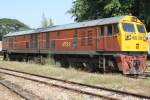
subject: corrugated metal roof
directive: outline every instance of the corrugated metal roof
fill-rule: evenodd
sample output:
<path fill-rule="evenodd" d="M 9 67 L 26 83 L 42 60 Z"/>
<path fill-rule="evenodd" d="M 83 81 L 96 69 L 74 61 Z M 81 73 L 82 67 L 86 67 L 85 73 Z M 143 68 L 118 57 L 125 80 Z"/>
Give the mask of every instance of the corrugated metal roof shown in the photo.
<path fill-rule="evenodd" d="M 15 36 L 19 35 L 30 34 L 36 31 L 34 30 L 28 30 L 26 31 L 21 31 L 15 32 L 11 32 L 5 35 L 4 37 L 11 36 Z"/>
<path fill-rule="evenodd" d="M 14 36 L 28 34 L 36 33 L 43 32 L 55 31 L 59 30 L 70 29 L 78 28 L 85 27 L 95 26 L 100 25 L 110 24 L 119 22 L 124 16 L 118 16 L 116 17 L 112 17 L 108 18 L 100 19 L 89 21 L 81 22 L 77 23 L 73 23 L 64 25 L 59 25 L 46 28 L 32 29 L 33 30 L 23 31 L 10 33 L 4 36 L 5 37 L 10 36 Z"/>

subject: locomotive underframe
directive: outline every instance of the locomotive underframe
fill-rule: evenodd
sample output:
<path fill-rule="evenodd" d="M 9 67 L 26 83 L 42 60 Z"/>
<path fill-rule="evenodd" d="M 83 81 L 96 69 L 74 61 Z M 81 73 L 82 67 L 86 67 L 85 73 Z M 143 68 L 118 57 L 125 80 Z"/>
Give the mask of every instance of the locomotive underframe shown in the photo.
<path fill-rule="evenodd" d="M 67 55 L 65 52 L 61 52 L 61 54 L 60 55 L 60 51 L 50 52 L 48 54 L 47 50 L 43 50 L 45 51 L 40 51 L 28 52 L 20 53 L 22 52 L 21 50 L 19 54 L 19 51 L 13 52 L 15 51 L 3 51 L 5 60 L 11 60 L 28 61 L 32 61 L 43 64 L 47 61 L 46 60 L 49 56 L 50 55 L 54 58 L 55 62 L 59 62 L 60 63 L 62 67 L 73 67 L 83 69 L 85 69 L 91 72 L 99 71 L 100 72 L 121 72 L 124 74 L 142 74 L 146 69 L 146 62 L 147 58 L 146 53 L 140 52 L 99 52 L 101 51 L 95 52 L 86 52 L 82 51 L 85 53 L 77 52 L 72 53 L 67 52 Z"/>

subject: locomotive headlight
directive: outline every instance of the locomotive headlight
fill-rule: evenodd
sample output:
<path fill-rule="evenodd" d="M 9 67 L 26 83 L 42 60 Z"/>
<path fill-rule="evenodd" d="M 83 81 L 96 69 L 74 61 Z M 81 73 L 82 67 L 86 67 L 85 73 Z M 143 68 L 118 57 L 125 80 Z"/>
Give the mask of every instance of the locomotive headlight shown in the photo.
<path fill-rule="evenodd" d="M 148 37 L 144 36 L 143 39 L 145 41 L 149 40 L 148 39 Z"/>
<path fill-rule="evenodd" d="M 137 17 L 133 17 L 132 20 L 133 22 L 137 22 L 138 18 L 137 20 Z"/>
<path fill-rule="evenodd" d="M 125 37 L 126 40 L 131 40 L 132 38 L 132 36 L 130 35 L 126 35 L 126 39 Z"/>

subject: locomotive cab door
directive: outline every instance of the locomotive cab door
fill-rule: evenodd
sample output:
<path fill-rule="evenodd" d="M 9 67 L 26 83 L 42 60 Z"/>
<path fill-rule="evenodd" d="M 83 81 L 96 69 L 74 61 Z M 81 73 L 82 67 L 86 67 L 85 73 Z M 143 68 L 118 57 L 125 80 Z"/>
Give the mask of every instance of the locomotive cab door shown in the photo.
<path fill-rule="evenodd" d="M 99 27 L 99 31 L 97 32 L 99 33 L 98 38 L 98 44 L 97 45 L 98 51 L 119 51 L 120 49 L 120 44 L 119 46 L 120 42 L 120 39 L 118 34 L 119 32 L 118 28 L 118 24 L 111 24 L 107 25 Z"/>
<path fill-rule="evenodd" d="M 105 39 L 106 41 L 105 36 L 106 32 L 104 31 L 106 31 L 106 27 L 104 26 L 102 26 L 98 28 L 98 36 L 97 34 L 98 38 L 97 47 L 98 51 L 104 51 L 105 49 L 105 41 L 106 43 Z"/>

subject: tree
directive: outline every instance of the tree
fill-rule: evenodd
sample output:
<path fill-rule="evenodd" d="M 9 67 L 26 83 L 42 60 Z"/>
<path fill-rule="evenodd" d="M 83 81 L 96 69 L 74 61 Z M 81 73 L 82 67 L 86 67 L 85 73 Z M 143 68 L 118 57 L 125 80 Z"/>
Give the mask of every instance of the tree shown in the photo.
<path fill-rule="evenodd" d="M 8 33 L 11 32 L 21 31 L 30 29 L 31 28 L 18 20 L 14 19 L 2 18 L 4 19 L 0 19 L 0 41 L 1 41 L 3 36 Z"/>
<path fill-rule="evenodd" d="M 75 16 L 75 21 L 79 21 L 90 20 L 94 19 L 110 17 L 114 16 L 127 15 L 132 15 L 136 16 L 141 19 L 145 21 L 145 25 L 146 24 L 148 29 L 150 30 L 150 11 L 149 9 L 150 5 L 150 1 L 148 0 L 75 0 L 77 1 L 73 1 L 73 5 L 71 9 L 70 8 L 69 13 L 71 13 L 74 18 Z"/>
<path fill-rule="evenodd" d="M 49 27 L 54 25 L 54 24 L 51 18 L 49 20 L 49 26 L 48 24 Z"/>
<path fill-rule="evenodd" d="M 51 18 L 50 17 L 48 21 L 48 19 L 45 15 L 44 12 L 42 15 L 41 28 L 46 28 L 54 25 L 53 24 L 53 23 Z"/>

